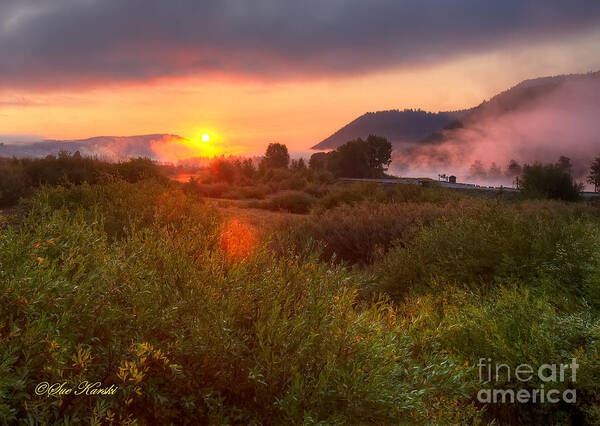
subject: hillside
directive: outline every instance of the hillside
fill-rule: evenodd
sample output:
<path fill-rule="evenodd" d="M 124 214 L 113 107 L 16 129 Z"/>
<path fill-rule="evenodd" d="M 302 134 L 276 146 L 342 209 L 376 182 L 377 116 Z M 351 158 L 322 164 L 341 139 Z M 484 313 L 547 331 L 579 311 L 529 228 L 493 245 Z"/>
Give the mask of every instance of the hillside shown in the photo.
<path fill-rule="evenodd" d="M 352 139 L 367 137 L 370 133 L 385 136 L 392 141 L 396 150 L 410 149 L 413 143 L 438 144 L 453 138 L 462 129 L 473 126 L 478 127 L 480 123 L 498 118 L 504 114 L 517 112 L 531 107 L 535 108 L 538 102 L 566 86 L 584 86 L 597 84 L 600 80 L 600 72 L 584 74 L 575 74 L 543 77 L 525 80 L 471 109 L 451 112 L 442 112 L 434 113 L 411 109 L 368 112 L 349 123 L 311 148 L 317 150 L 333 149 Z M 566 104 L 577 100 L 578 94 L 566 95 Z M 569 115 L 568 109 L 565 113 Z"/>
<path fill-rule="evenodd" d="M 311 148 L 317 150 L 334 149 L 352 139 L 359 138 L 365 138 L 370 134 L 375 134 L 387 137 L 396 147 L 415 142 L 440 129 L 452 122 L 462 115 L 465 111 L 451 112 L 441 112 L 435 113 L 419 110 L 406 109 L 402 111 L 396 110 L 369 112 L 359 117 L 316 145 Z"/>
<path fill-rule="evenodd" d="M 538 102 L 543 103 L 545 99 L 560 89 L 565 89 L 572 92 L 579 88 L 574 86 L 598 86 L 600 82 L 600 71 L 594 73 L 561 75 L 524 80 L 511 88 L 492 97 L 489 101 L 485 101 L 456 119 L 421 140 L 421 142 L 432 143 L 441 143 L 453 137 L 455 133 L 462 129 L 473 126 L 482 121 L 498 119 L 504 114 L 513 113 L 527 109 L 539 107 Z M 565 96 L 565 102 L 572 101 L 576 93 Z"/>
<path fill-rule="evenodd" d="M 443 128 L 420 140 L 418 144 L 394 150 L 392 168 L 395 173 L 435 176 L 439 173 L 454 174 L 461 179 L 472 179 L 476 177 L 470 169 L 476 162 L 478 170 L 482 168 L 493 170 L 488 176 L 491 183 L 503 183 L 495 176 L 498 167 L 504 169 L 511 159 L 521 163 L 544 162 L 554 162 L 564 155 L 572 160 L 574 177 L 584 182 L 591 159 L 600 154 L 598 139 L 600 132 L 600 122 L 596 119 L 600 114 L 600 72 L 538 78 L 524 81 L 482 103 Z M 483 173 L 478 173 L 479 182 Z"/>
<path fill-rule="evenodd" d="M 57 154 L 61 151 L 74 152 L 79 151 L 82 156 L 96 156 L 109 161 L 118 161 L 133 157 L 147 157 L 156 160 L 161 160 L 153 146 L 157 143 L 184 140 L 180 136 L 167 134 L 150 134 L 148 135 L 124 136 L 103 136 L 74 140 L 47 140 L 31 143 L 12 143 L 8 140 L 0 142 L 0 157 L 15 157 L 19 158 L 26 157 L 38 158 Z"/>

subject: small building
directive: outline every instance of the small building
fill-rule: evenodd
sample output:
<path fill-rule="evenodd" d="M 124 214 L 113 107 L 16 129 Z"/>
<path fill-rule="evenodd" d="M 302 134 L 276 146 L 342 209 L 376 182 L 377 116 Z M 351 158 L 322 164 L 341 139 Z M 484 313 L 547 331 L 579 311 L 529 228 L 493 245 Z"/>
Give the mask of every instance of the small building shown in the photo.
<path fill-rule="evenodd" d="M 456 181 L 456 176 L 452 175 L 448 177 L 448 182 L 450 183 L 454 183 L 455 185 Z"/>

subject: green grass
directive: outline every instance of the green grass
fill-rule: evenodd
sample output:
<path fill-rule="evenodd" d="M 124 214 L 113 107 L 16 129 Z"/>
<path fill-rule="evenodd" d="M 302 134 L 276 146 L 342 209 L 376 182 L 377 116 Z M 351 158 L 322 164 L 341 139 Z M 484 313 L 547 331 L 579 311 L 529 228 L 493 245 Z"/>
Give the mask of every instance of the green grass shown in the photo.
<path fill-rule="evenodd" d="M 333 204 L 326 204 L 281 226 L 251 215 L 235 215 L 237 207 L 220 210 L 184 187 L 153 179 L 131 183 L 115 180 L 96 185 L 42 187 L 22 205 L 24 221 L 0 232 L 0 419 L 6 423 L 255 424 L 440 424 L 599 423 L 600 259 L 597 209 L 586 205 L 549 202 L 496 201 L 459 197 L 438 188 L 403 187 L 387 192 L 357 185 Z M 577 404 L 524 404 L 486 405 L 478 403 L 477 360 L 486 357 L 512 365 L 563 362 L 578 357 Z M 119 386 L 115 396 L 47 398 L 33 394 L 37 382 L 77 384 L 86 379 Z M 305 192 L 295 191 L 277 209 L 295 210 L 303 196 L 311 200 L 305 214 L 316 201 Z M 323 195 L 319 187 L 309 191 Z"/>

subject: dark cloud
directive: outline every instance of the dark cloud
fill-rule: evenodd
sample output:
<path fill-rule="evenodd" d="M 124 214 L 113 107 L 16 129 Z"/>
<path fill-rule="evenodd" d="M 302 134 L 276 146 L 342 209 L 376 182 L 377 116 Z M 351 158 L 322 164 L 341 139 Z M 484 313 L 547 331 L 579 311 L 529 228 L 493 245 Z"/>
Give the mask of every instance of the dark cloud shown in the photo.
<path fill-rule="evenodd" d="M 565 35 L 598 27 L 600 20 L 600 2 L 593 0 L 505 0 L 501 2 L 474 0 L 298 0 L 294 1 L 272 0 L 180 0 L 171 2 L 162 0 L 3 0 L 0 6 L 0 86 L 46 86 L 88 84 L 100 81 L 141 80 L 157 77 L 209 73 L 279 77 L 284 78 L 361 72 L 401 65 L 407 66 L 444 60 L 458 55 L 509 44 L 529 43 L 541 40 L 560 40 Z"/>

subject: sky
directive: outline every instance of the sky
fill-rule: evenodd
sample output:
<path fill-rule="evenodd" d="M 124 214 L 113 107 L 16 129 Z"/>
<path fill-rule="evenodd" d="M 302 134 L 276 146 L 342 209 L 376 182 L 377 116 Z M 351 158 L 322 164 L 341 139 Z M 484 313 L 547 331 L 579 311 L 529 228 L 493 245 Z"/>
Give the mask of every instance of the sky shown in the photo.
<path fill-rule="evenodd" d="M 171 133 L 194 139 L 207 132 L 225 154 L 260 153 L 269 142 L 285 143 L 293 151 L 304 151 L 366 111 L 417 108 L 433 111 L 454 110 L 471 107 L 527 78 L 568 73 L 582 73 L 600 69 L 600 1 L 506 0 L 501 2 L 476 0 L 213 0 L 181 0 L 174 2 L 147 0 L 1 0 L 0 7 L 0 140 L 73 139 L 104 135 Z"/>

